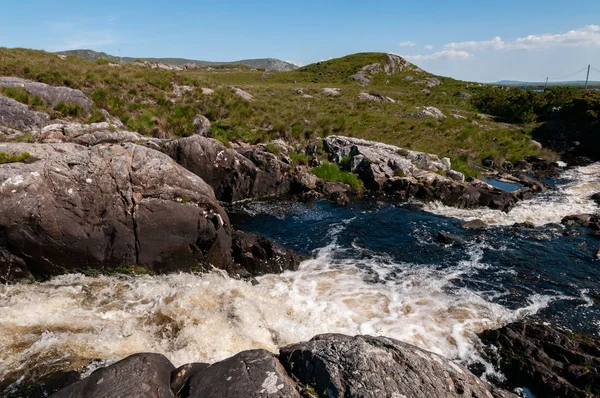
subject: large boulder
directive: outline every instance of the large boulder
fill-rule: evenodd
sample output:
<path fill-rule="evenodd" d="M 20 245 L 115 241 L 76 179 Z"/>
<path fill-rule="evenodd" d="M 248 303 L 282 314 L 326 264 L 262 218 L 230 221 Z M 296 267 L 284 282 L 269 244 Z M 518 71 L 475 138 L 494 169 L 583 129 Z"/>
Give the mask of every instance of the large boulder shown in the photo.
<path fill-rule="evenodd" d="M 96 370 L 90 376 L 75 383 L 63 389 L 52 395 L 53 398 L 106 398 L 110 397 L 165 398 L 173 398 L 174 395 L 170 387 L 170 380 L 171 374 L 175 369 L 173 365 L 167 358 L 160 354 L 142 353 L 130 356 L 110 366 Z"/>
<path fill-rule="evenodd" d="M 236 150 L 225 147 L 221 142 L 210 138 L 198 136 L 193 136 L 172 141 L 164 145 L 164 151 L 184 167 L 202 178 L 214 189 L 217 199 L 227 202 L 233 202 L 245 199 L 272 196 L 286 193 L 290 190 L 289 173 L 291 167 L 279 160 L 276 155 L 262 150 L 258 147 L 249 147 Z"/>
<path fill-rule="evenodd" d="M 293 380 L 287 375 L 285 370 L 272 353 L 260 349 L 242 352 L 192 375 L 189 382 L 189 392 L 186 396 L 190 398 L 218 397 L 227 398 L 245 397 L 249 398 L 270 397 L 277 398 L 300 397 Z"/>
<path fill-rule="evenodd" d="M 155 272 L 164 272 L 210 265 L 227 270 L 231 265 L 231 237 L 228 216 L 215 198 L 212 188 L 200 178 L 176 164 L 166 155 L 148 148 L 129 143 L 118 145 L 99 145 L 89 148 L 69 143 L 57 144 L 35 144 L 7 143 L 0 146 L 1 151 L 17 154 L 29 151 L 35 161 L 26 163 L 9 163 L 0 166 L 0 282 L 10 281 L 28 273 L 40 278 L 67 272 L 82 271 L 93 269 L 105 271 L 112 268 L 136 265 L 146 267 Z"/>
<path fill-rule="evenodd" d="M 55 106 L 62 102 L 72 102 L 88 111 L 92 108 L 94 104 L 92 100 L 79 90 L 66 87 L 56 87 L 41 83 L 14 77 L 0 77 L 0 87 L 20 87 L 32 95 L 38 96 L 53 106 Z"/>
<path fill-rule="evenodd" d="M 487 352 L 491 359 L 499 362 L 501 370 L 513 386 L 527 386 L 537 397 L 577 397 L 588 398 L 600 396 L 600 341 L 595 339 L 541 324 L 513 323 L 499 329 L 485 331 L 479 335 L 483 343 L 494 347 Z"/>
<path fill-rule="evenodd" d="M 308 342 L 291 345 L 280 349 L 280 360 L 289 374 L 294 377 L 307 393 L 312 392 L 317 396 L 338 397 L 424 397 L 471 397 L 475 398 L 504 397 L 514 397 L 514 395 L 494 388 L 477 378 L 465 368 L 445 358 L 399 341 L 383 337 L 359 336 L 353 337 L 336 334 L 319 335 Z"/>

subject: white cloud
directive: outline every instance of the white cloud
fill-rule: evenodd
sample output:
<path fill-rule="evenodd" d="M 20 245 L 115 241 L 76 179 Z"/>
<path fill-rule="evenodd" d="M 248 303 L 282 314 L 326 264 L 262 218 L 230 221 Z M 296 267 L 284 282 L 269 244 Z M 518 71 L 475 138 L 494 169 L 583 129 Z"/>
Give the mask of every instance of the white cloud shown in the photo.
<path fill-rule="evenodd" d="M 405 41 L 400 43 L 399 42 L 399 47 L 412 47 L 416 45 L 416 44 L 410 41 Z"/>
<path fill-rule="evenodd" d="M 462 60 L 470 58 L 471 54 L 465 51 L 459 50 L 450 49 L 446 49 L 431 54 L 421 55 L 402 55 L 406 59 L 412 61 L 436 60 L 441 59 Z"/>
<path fill-rule="evenodd" d="M 431 45 L 428 45 L 424 46 L 424 49 L 427 50 L 432 50 L 433 48 L 433 46 Z"/>
<path fill-rule="evenodd" d="M 477 41 L 455 42 L 449 43 L 444 46 L 445 49 L 452 50 L 489 51 L 490 50 L 525 50 L 544 49 L 552 47 L 564 46 L 573 47 L 600 47 L 600 26 L 596 25 L 589 25 L 582 28 L 571 30 L 565 33 L 553 34 L 546 34 L 530 35 L 506 42 L 502 40 L 500 36 L 496 36 L 492 40 L 486 41 Z"/>
<path fill-rule="evenodd" d="M 52 46 L 51 49 L 55 51 L 82 49 L 92 49 L 117 43 L 117 40 L 112 33 L 112 31 L 106 31 L 78 33 L 75 38 L 66 40 L 62 43 Z"/>

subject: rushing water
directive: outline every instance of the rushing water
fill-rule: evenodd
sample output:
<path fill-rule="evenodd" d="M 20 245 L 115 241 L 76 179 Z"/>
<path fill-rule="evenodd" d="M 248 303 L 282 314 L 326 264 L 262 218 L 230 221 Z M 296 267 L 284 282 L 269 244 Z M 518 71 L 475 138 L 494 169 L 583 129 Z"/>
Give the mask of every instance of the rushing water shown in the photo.
<path fill-rule="evenodd" d="M 140 351 L 162 352 L 177 365 L 197 361 L 217 361 L 246 349 L 262 347 L 276 352 L 279 346 L 307 339 L 324 332 L 383 335 L 406 341 L 464 363 L 477 360 L 477 332 L 527 317 L 531 317 L 597 336 L 600 332 L 600 266 L 595 257 L 600 241 L 581 230 L 567 230 L 557 223 L 566 214 L 597 211 L 597 205 L 588 196 L 600 190 L 600 164 L 567 171 L 556 183 L 556 189 L 519 204 L 509 215 L 489 210 L 459 210 L 434 204 L 422 208 L 414 204 L 400 205 L 366 201 L 342 208 L 323 201 L 308 205 L 296 203 L 248 203 L 229 210 L 236 227 L 266 235 L 311 257 L 296 272 L 261 277 L 257 286 L 216 273 L 201 275 L 178 274 L 162 276 L 112 277 L 61 276 L 45 283 L 0 287 L 0 380 L 30 379 L 43 372 L 85 366 L 92 359 L 100 359 L 103 364 Z M 467 232 L 459 229 L 463 219 L 481 218 L 495 225 L 485 231 Z M 466 244 L 446 247 L 435 241 L 439 230 L 463 236 Z M 509 225 L 528 220 L 541 227 L 526 230 Z"/>

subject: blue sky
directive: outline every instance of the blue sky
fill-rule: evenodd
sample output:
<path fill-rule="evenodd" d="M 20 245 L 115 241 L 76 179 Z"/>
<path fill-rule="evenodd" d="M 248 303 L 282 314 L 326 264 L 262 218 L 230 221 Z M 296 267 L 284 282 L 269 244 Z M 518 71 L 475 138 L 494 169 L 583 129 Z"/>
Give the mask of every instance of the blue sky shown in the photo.
<path fill-rule="evenodd" d="M 89 1 L 5 0 L 0 15 L 0 46 L 33 48 L 53 51 L 84 48 L 136 57 L 176 57 L 220 61 L 248 58 L 272 57 L 304 64 L 364 51 L 391 52 L 406 56 L 413 62 L 432 72 L 466 80 L 493 81 L 502 79 L 533 80 L 564 77 L 584 68 L 588 63 L 600 71 L 600 1 L 580 0 L 576 2 L 527 0 L 481 1 L 339 1 L 226 1 L 210 2 L 185 0 L 173 1 Z M 567 79 L 583 79 L 586 74 L 580 73 Z M 600 74 L 593 71 L 592 78 L 600 81 Z"/>

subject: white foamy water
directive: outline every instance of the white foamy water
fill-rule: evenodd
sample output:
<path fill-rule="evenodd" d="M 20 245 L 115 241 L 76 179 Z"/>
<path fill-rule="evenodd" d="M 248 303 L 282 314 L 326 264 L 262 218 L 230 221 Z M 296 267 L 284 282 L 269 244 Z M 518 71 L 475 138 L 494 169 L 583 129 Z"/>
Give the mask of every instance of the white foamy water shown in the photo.
<path fill-rule="evenodd" d="M 514 209 L 507 213 L 489 209 L 461 209 L 445 206 L 438 202 L 426 204 L 424 210 L 437 214 L 464 220 L 480 219 L 491 225 L 511 225 L 515 223 L 531 222 L 536 225 L 541 225 L 560 222 L 567 215 L 577 214 L 594 213 L 598 212 L 598 205 L 589 197 L 595 193 L 600 192 L 600 163 L 595 163 L 587 166 L 574 168 L 564 172 L 560 177 L 567 180 L 566 184 L 561 185 L 555 190 L 548 190 L 532 199 L 518 202 Z"/>
<path fill-rule="evenodd" d="M 342 259 L 334 238 L 332 243 L 318 252 L 315 258 L 304 262 L 299 271 L 261 277 L 259 285 L 231 279 L 219 273 L 199 275 L 182 274 L 130 277 L 88 277 L 77 274 L 57 277 L 48 282 L 25 285 L 0 286 L 0 380 L 21 375 L 31 376 L 32 369 L 55 368 L 77 368 L 96 358 L 114 361 L 136 352 L 149 351 L 164 353 L 175 365 L 198 361 L 215 362 L 247 349 L 263 348 L 276 352 L 280 346 L 310 339 L 316 334 L 334 332 L 349 334 L 383 335 L 405 341 L 454 359 L 468 361 L 476 355 L 474 333 L 490 328 L 495 328 L 537 311 L 549 303 L 551 297 L 531 296 L 529 306 L 515 310 L 509 310 L 468 289 L 456 287 L 451 281 L 488 266 L 482 262 L 483 246 L 478 243 L 469 248 L 470 257 L 444 270 L 434 265 L 396 264 L 383 257 L 362 260 Z M 332 227 L 332 236 L 344 229 L 343 223 Z"/>

